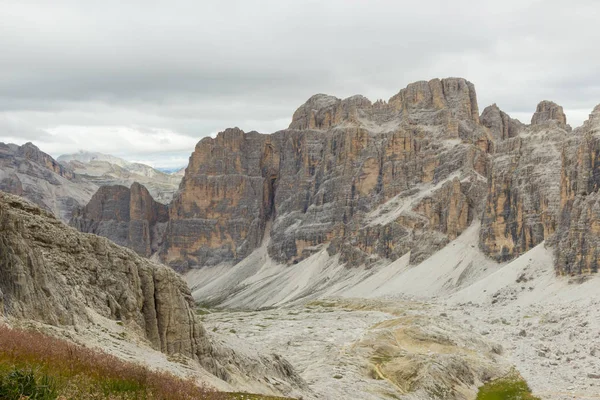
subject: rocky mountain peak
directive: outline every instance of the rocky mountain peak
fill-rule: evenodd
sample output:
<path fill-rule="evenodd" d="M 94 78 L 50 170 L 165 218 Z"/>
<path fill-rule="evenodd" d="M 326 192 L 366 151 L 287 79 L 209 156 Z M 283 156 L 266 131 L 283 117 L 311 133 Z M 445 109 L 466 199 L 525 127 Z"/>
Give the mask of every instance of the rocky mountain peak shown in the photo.
<path fill-rule="evenodd" d="M 345 122 L 352 123 L 356 123 L 358 118 L 358 111 L 364 109 L 370 109 L 373 105 L 367 98 L 361 95 L 355 95 L 342 100 L 330 95 L 318 94 L 313 96 L 305 103 L 297 109 L 293 116 L 289 129 L 296 129 L 300 130 L 309 129 L 327 129 Z"/>
<path fill-rule="evenodd" d="M 552 101 L 544 100 L 537 105 L 536 112 L 533 114 L 531 122 L 532 125 L 540 125 L 550 121 L 555 121 L 559 126 L 563 127 L 567 127 L 566 116 L 564 112 L 562 107 Z"/>
<path fill-rule="evenodd" d="M 157 250 L 161 243 L 165 225 L 168 219 L 168 207 L 155 201 L 144 186 L 136 182 L 129 188 L 120 185 L 102 186 L 94 195 L 88 204 L 75 212 L 70 224 L 82 232 L 91 233 L 110 238 L 114 242 L 132 249 L 142 256 L 149 256 Z"/>
<path fill-rule="evenodd" d="M 600 123 L 600 104 L 598 104 L 593 110 L 589 116 L 588 122 L 587 120 L 586 123 L 591 123 L 595 124 Z"/>
<path fill-rule="evenodd" d="M 517 136 L 520 130 L 524 128 L 524 125 L 519 121 L 511 118 L 494 103 L 492 105 L 485 108 L 480 117 L 481 124 L 490 130 L 495 140 L 503 140 Z"/>
<path fill-rule="evenodd" d="M 479 114 L 475 89 L 474 85 L 470 82 L 462 78 L 446 78 L 441 80 L 436 78 L 429 81 L 420 81 L 410 84 L 396 95 L 390 98 L 389 104 L 405 113 L 417 110 L 424 110 L 435 111 L 447 109 L 451 112 L 452 116 L 462 120 L 467 120 L 479 123 Z"/>

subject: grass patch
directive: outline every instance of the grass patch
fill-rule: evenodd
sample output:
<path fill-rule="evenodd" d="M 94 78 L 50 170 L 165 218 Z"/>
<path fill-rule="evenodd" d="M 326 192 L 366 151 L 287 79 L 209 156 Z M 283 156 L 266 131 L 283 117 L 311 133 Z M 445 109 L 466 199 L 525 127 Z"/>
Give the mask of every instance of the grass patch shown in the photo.
<path fill-rule="evenodd" d="M 515 372 L 513 372 L 506 377 L 500 378 L 492 381 L 479 388 L 476 400 L 542 400 L 537 397 L 533 396 L 529 387 L 522 377 Z"/>

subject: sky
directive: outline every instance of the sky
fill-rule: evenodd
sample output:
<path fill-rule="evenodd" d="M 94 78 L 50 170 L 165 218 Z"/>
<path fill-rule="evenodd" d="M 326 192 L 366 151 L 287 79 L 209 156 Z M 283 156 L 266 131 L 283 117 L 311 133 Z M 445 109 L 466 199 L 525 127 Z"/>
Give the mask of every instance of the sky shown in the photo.
<path fill-rule="evenodd" d="M 98 151 L 160 167 L 183 167 L 198 140 L 230 127 L 269 133 L 288 127 L 294 110 L 315 93 L 326 93 L 342 98 L 361 93 L 372 100 L 388 99 L 411 82 L 455 76 L 464 77 L 475 84 L 480 110 L 493 103 L 512 116 L 528 124 L 539 100 L 552 100 L 563 106 L 569 123 L 578 127 L 600 101 L 600 31 L 597 27 L 600 5 L 597 1 L 514 0 L 392 1 L 374 0 L 266 1 L 90 0 L 54 1 L 0 0 L 0 141 L 20 144 L 30 141 L 54 157 L 80 150 Z"/>

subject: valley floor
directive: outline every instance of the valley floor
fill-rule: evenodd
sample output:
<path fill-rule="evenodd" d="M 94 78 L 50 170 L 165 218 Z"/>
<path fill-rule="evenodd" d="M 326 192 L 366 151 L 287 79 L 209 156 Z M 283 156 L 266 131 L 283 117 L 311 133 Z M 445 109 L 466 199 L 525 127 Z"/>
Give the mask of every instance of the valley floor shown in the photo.
<path fill-rule="evenodd" d="M 395 319 L 410 316 L 410 323 L 442 335 L 461 348 L 461 340 L 476 342 L 481 339 L 494 345 L 500 344 L 502 358 L 517 368 L 538 398 L 554 400 L 579 399 L 600 399 L 600 302 L 596 299 L 582 302 L 520 305 L 519 294 L 509 297 L 497 295 L 495 304 L 482 305 L 471 302 L 463 303 L 458 300 L 443 302 L 423 302 L 392 300 L 343 299 L 313 301 L 303 306 L 256 311 L 217 311 L 203 316 L 205 327 L 219 338 L 233 347 L 251 346 L 263 352 L 276 352 L 288 359 L 310 386 L 315 398 L 340 399 L 428 398 L 407 395 L 402 384 L 378 370 L 378 349 L 390 345 L 380 338 L 390 335 L 404 351 L 415 352 L 408 342 L 398 342 L 398 334 L 389 329 L 381 334 Z M 430 343 L 425 343 L 421 353 L 444 352 Z M 421 342 L 428 341 L 419 336 Z M 425 318 L 425 324 L 418 318 Z"/>
<path fill-rule="evenodd" d="M 452 378 L 464 392 L 477 385 L 477 379 L 504 372 L 506 365 L 516 368 L 539 398 L 554 400 L 579 399 L 600 399 L 600 278 L 599 274 L 576 277 L 555 276 L 553 249 L 541 244 L 509 263 L 497 264 L 483 255 L 477 246 L 478 228 L 469 228 L 460 237 L 419 265 L 410 267 L 407 256 L 388 264 L 367 269 L 346 269 L 323 251 L 293 266 L 277 266 L 261 248 L 245 261 L 233 267 L 218 267 L 193 271 L 185 277 L 200 304 L 217 304 L 225 310 L 245 307 L 268 310 L 247 312 L 221 311 L 203 316 L 206 326 L 225 341 L 237 345 L 253 345 L 264 351 L 280 353 L 294 365 L 319 398 L 334 399 L 429 398 L 412 390 L 421 387 L 400 372 L 409 365 L 438 364 L 445 374 L 454 374 L 445 356 L 450 354 L 474 370 L 475 382 L 461 382 L 460 374 Z M 472 359 L 461 349 L 467 349 L 478 356 Z M 466 398 L 475 398 L 471 392 Z"/>

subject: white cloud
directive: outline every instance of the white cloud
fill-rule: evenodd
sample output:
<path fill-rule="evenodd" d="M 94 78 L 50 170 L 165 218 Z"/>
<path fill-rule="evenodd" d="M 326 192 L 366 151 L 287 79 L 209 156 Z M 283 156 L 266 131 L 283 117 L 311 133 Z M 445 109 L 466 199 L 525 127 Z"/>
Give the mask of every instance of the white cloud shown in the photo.
<path fill-rule="evenodd" d="M 199 139 L 232 126 L 266 133 L 287 127 L 295 109 L 314 93 L 329 93 L 342 98 L 359 93 L 371 99 L 387 99 L 412 81 L 461 75 L 476 84 L 480 109 L 495 102 L 505 111 L 527 122 L 539 101 L 549 99 L 563 106 L 570 124 L 577 127 L 600 100 L 600 53 L 594 47 L 600 40 L 596 19 L 600 6 L 596 0 L 579 0 L 576 6 L 557 0 L 490 0 L 360 1 L 356 0 L 296 1 L 267 0 L 179 1 L 102 1 L 57 0 L 52 2 L 5 0 L 0 8 L 0 139 L 36 140 L 44 151 L 57 154 L 83 149 L 112 152 L 129 159 L 155 160 L 159 151 L 189 153 Z"/>

